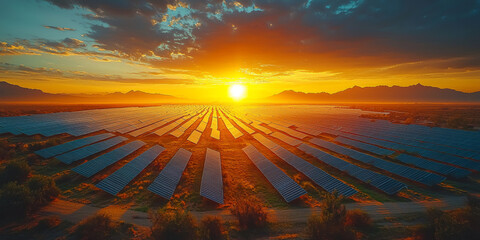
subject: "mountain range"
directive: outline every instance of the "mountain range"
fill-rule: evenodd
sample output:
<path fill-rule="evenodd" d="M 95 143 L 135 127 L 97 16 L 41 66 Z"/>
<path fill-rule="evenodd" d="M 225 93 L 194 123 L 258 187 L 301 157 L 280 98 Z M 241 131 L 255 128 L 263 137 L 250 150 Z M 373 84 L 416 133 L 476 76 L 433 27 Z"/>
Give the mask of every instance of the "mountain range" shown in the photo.
<path fill-rule="evenodd" d="M 266 99 L 267 102 L 278 102 L 289 103 L 287 102 L 306 103 L 335 102 L 462 102 L 467 103 L 476 102 L 480 102 L 480 92 L 467 93 L 451 89 L 444 89 L 418 84 L 406 87 L 394 86 L 359 87 L 355 86 L 339 92 L 331 94 L 326 92 L 316 93 L 310 93 L 298 92 L 290 90 L 284 91 L 278 94 L 271 96 Z"/>
<path fill-rule="evenodd" d="M 5 82 L 0 82 L 0 102 L 14 102 L 33 103 L 31 102 L 40 103 L 129 103 L 133 104 L 138 103 L 174 103 L 183 101 L 183 99 L 168 95 L 147 93 L 140 91 L 131 91 L 124 93 L 119 92 L 103 94 L 56 94 L 46 93 L 40 90 L 25 88 Z"/>
<path fill-rule="evenodd" d="M 444 89 L 418 84 L 406 87 L 394 86 L 359 87 L 357 86 L 332 94 L 324 92 L 318 93 L 307 93 L 288 90 L 257 101 L 267 103 L 316 103 L 361 102 L 451 102 L 480 103 L 480 92 L 467 93 L 451 89 Z M 148 93 L 140 91 L 130 91 L 126 93 L 119 92 L 103 94 L 58 94 L 46 93 L 37 89 L 30 89 L 4 82 L 0 82 L 0 102 L 11 103 L 17 102 L 26 103 L 124 103 L 134 104 L 139 103 L 171 103 L 188 102 L 188 100 L 169 95 Z"/>

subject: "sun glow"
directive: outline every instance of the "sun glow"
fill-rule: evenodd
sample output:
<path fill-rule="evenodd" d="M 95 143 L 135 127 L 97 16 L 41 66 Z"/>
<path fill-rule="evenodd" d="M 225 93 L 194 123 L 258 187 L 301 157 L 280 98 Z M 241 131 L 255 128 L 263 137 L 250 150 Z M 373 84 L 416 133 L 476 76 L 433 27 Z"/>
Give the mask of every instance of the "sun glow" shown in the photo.
<path fill-rule="evenodd" d="M 238 84 L 234 84 L 229 87 L 229 96 L 235 101 L 239 101 L 246 97 L 246 88 L 244 85 Z"/>

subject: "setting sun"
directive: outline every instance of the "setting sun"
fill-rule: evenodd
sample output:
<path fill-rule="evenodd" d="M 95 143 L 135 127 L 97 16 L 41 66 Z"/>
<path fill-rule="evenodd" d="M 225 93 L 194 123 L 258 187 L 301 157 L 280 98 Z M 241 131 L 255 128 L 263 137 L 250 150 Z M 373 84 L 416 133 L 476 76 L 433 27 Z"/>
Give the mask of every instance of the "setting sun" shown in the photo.
<path fill-rule="evenodd" d="M 233 100 L 238 101 L 242 100 L 246 95 L 246 87 L 242 85 L 238 84 L 234 84 L 229 87 L 229 95 Z"/>

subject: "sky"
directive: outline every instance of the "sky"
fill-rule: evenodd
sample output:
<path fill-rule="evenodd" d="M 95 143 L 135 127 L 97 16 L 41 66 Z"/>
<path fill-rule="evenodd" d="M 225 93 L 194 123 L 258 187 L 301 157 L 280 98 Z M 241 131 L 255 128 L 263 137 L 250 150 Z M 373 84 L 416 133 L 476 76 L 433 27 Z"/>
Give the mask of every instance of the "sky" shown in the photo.
<path fill-rule="evenodd" d="M 480 91 L 480 0 L 453 0 L 431 1 L 405 0 L 227 0 L 42 0 L 0 0 L 0 80 L 25 87 L 39 89 L 51 93 L 91 93 L 124 92 L 135 90 L 201 100 L 220 100 L 226 98 L 230 84 L 240 84 L 246 87 L 249 98 L 261 98 L 287 90 L 334 93 L 354 86 L 400 85 L 405 86 L 420 84 L 469 92 Z"/>

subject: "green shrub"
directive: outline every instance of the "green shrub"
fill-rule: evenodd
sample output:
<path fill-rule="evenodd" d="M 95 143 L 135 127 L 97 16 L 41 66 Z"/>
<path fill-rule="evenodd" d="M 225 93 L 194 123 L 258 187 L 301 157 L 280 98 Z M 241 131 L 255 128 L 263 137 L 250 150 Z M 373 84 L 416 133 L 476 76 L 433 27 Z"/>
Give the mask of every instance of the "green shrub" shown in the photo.
<path fill-rule="evenodd" d="M 110 216 L 105 214 L 97 214 L 86 219 L 79 223 L 74 232 L 80 239 L 91 240 L 101 240 L 112 239 L 118 227 L 118 223 L 112 220 Z"/>
<path fill-rule="evenodd" d="M 57 187 L 54 180 L 50 177 L 44 176 L 34 176 L 28 180 L 27 184 L 30 190 L 33 195 L 34 201 L 34 206 L 42 206 L 48 203 L 53 200 L 58 196 L 60 191 Z"/>
<path fill-rule="evenodd" d="M 263 206 L 258 199 L 251 197 L 246 197 L 244 198 L 237 198 L 232 205 L 230 210 L 232 214 L 236 217 L 239 223 L 239 226 L 242 230 L 263 228 L 267 226 L 268 215 Z"/>
<path fill-rule="evenodd" d="M 173 208 L 164 208 L 152 213 L 151 214 L 152 224 L 151 231 L 153 239 L 170 240 L 183 239 L 187 240 L 192 239 L 197 239 L 197 227 L 195 221 L 190 213 L 186 210 L 179 207 L 175 207 Z"/>
<path fill-rule="evenodd" d="M 223 233 L 224 231 L 222 221 L 219 217 L 213 216 L 207 216 L 202 219 L 202 220 L 200 224 L 200 228 L 199 231 L 200 235 L 200 239 L 205 240 L 219 240 L 224 239 L 224 235 Z"/>
<path fill-rule="evenodd" d="M 24 161 L 9 161 L 11 162 L 7 162 L 5 167 L 1 172 L 0 177 L 1 175 L 1 184 L 4 184 L 10 182 L 14 182 L 23 183 L 27 180 L 31 173 L 31 169 L 29 165 Z"/>
<path fill-rule="evenodd" d="M 29 189 L 25 185 L 21 185 L 15 182 L 10 182 L 3 186 L 0 190 L 0 217 L 2 221 L 11 220 L 16 220 L 24 217 L 28 214 L 32 207 L 33 201 L 32 195 Z"/>

